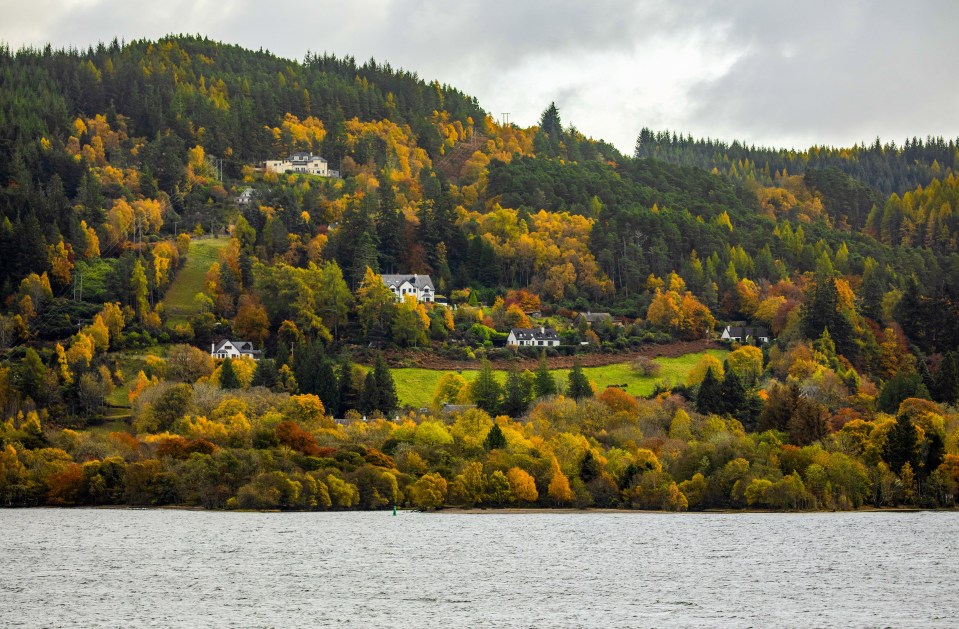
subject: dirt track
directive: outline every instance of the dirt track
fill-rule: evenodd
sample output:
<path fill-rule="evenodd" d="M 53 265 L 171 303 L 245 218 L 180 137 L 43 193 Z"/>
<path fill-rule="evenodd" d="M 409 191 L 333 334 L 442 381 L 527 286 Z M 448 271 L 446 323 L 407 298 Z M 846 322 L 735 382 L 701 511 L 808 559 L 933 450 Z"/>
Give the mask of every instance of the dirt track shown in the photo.
<path fill-rule="evenodd" d="M 652 357 L 677 357 L 685 354 L 703 351 L 707 349 L 722 349 L 721 345 L 713 341 L 700 340 L 698 341 L 680 341 L 664 344 L 649 344 L 638 350 L 618 353 L 593 353 L 570 356 L 547 357 L 547 363 L 550 369 L 571 368 L 577 359 L 583 367 L 593 367 L 625 362 L 629 362 L 641 356 Z M 412 362 L 414 366 L 427 369 L 448 370 L 478 369 L 479 365 L 478 361 L 461 361 L 444 358 L 433 354 L 416 354 L 404 352 L 396 352 L 388 355 L 389 364 L 408 364 Z M 523 369 L 535 370 L 539 363 L 539 359 L 522 357 L 516 364 Z M 494 367 L 500 367 L 508 364 L 514 364 L 513 360 L 491 360 Z"/>

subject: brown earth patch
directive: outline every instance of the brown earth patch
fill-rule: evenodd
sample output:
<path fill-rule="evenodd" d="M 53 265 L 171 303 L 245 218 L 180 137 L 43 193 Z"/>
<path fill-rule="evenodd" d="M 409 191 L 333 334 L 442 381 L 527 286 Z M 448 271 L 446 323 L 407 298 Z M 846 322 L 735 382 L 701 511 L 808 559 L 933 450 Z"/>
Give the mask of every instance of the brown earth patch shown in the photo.
<path fill-rule="evenodd" d="M 583 367 L 596 367 L 625 362 L 629 362 L 642 356 L 651 358 L 664 357 L 675 358 L 686 354 L 702 352 L 708 349 L 723 349 L 719 343 L 709 340 L 679 341 L 663 344 L 649 344 L 637 350 L 617 353 L 591 353 L 568 356 L 547 357 L 547 364 L 550 369 L 562 369 L 571 368 L 577 360 Z M 387 362 L 394 366 L 415 367 L 440 370 L 459 370 L 478 369 L 480 365 L 479 361 L 466 361 L 449 359 L 432 353 L 417 353 L 405 351 L 397 351 L 386 354 Z M 539 359 L 517 355 L 507 359 L 496 358 L 490 361 L 494 368 L 504 368 L 514 364 L 521 369 L 535 370 L 539 363 Z"/>

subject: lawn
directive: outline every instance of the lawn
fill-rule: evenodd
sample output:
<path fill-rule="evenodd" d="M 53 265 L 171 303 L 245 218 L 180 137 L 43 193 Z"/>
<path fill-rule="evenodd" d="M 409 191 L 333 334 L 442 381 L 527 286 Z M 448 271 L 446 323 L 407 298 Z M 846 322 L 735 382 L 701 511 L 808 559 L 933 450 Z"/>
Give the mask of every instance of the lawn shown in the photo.
<path fill-rule="evenodd" d="M 657 382 L 670 383 L 682 383 L 690 369 L 702 358 L 703 353 L 692 353 L 675 358 L 656 358 L 655 362 L 661 366 L 661 373 L 655 377 L 644 377 L 634 372 L 628 362 L 619 363 L 598 367 L 587 367 L 583 369 L 586 376 L 602 390 L 609 385 L 626 385 L 625 391 L 637 396 L 647 395 L 652 392 Z M 401 404 L 418 408 L 430 406 L 435 388 L 442 376 L 450 371 L 417 368 L 399 368 L 392 371 Z M 559 369 L 552 372 L 561 386 L 565 386 L 569 369 Z M 471 381 L 479 370 L 463 370 L 459 372 L 467 381 Z M 708 350 L 704 352 L 723 360 L 728 352 L 721 350 Z M 505 371 L 497 369 L 496 374 L 502 383 L 505 378 Z"/>
<path fill-rule="evenodd" d="M 219 253 L 228 243 L 230 239 L 225 238 L 199 239 L 191 242 L 188 256 L 184 265 L 177 274 L 164 297 L 164 303 L 169 320 L 180 323 L 197 310 L 193 300 L 196 294 L 202 291 L 206 274 L 212 264 L 217 261 Z"/>

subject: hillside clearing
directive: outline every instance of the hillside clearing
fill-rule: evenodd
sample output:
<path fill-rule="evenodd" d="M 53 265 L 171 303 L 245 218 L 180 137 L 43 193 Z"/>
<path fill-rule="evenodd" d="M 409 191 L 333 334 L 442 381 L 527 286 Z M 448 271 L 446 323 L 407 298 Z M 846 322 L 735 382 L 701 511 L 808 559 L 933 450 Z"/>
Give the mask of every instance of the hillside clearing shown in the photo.
<path fill-rule="evenodd" d="M 585 374 L 601 390 L 610 385 L 626 385 L 625 390 L 635 396 L 650 395 L 658 382 L 672 384 L 682 383 L 688 373 L 704 354 L 710 354 L 723 361 L 728 352 L 724 350 L 709 349 L 703 352 L 690 353 L 677 357 L 663 357 L 654 359 L 661 367 L 660 375 L 653 377 L 645 377 L 633 371 L 630 362 L 623 362 L 602 366 L 582 368 Z M 468 381 L 473 381 L 479 369 L 449 370 L 442 370 L 419 368 L 395 368 L 391 370 L 396 384 L 397 393 L 401 404 L 418 408 L 431 406 L 434 390 L 445 373 L 459 373 Z M 570 369 L 554 369 L 553 373 L 561 387 L 565 386 Z M 501 382 L 505 379 L 506 370 L 493 371 Z"/>
<path fill-rule="evenodd" d="M 185 264 L 179 271 L 168 289 L 163 301 L 169 321 L 174 322 L 182 322 L 190 315 L 196 312 L 194 298 L 197 293 L 202 291 L 206 274 L 212 264 L 217 261 L 219 253 L 229 242 L 229 238 L 223 237 L 192 241 Z"/>

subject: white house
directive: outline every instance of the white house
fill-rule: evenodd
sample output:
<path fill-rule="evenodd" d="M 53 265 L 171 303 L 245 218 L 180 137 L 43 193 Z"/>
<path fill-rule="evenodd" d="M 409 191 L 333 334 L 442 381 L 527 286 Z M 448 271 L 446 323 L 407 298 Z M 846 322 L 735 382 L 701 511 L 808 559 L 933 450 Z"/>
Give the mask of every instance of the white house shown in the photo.
<path fill-rule="evenodd" d="M 381 276 L 384 283 L 391 290 L 397 302 L 401 302 L 409 295 L 413 295 L 418 302 L 429 302 L 431 303 L 435 301 L 435 289 L 429 275 L 423 275 L 415 274 L 411 275 L 405 274 L 385 274 Z"/>
<path fill-rule="evenodd" d="M 542 347 L 554 347 L 560 345 L 560 340 L 558 334 L 554 328 L 541 326 L 537 328 L 525 329 L 516 328 L 511 330 L 506 342 L 507 346 L 518 346 L 525 347 L 529 346 Z"/>
<path fill-rule="evenodd" d="M 233 340 L 226 339 L 211 345 L 211 356 L 222 359 L 228 357 L 232 359 L 244 356 L 250 357 L 256 360 L 262 357 L 262 351 L 254 349 L 253 344 L 247 341 Z"/>
<path fill-rule="evenodd" d="M 769 331 L 761 326 L 726 326 L 719 338 L 722 340 L 736 341 L 741 343 L 750 340 L 757 340 L 764 344 L 769 343 L 770 339 Z"/>
<path fill-rule="evenodd" d="M 256 192 L 252 187 L 248 187 L 242 190 L 235 200 L 237 206 L 241 207 L 245 207 L 250 205 L 254 200 L 256 196 Z"/>
<path fill-rule="evenodd" d="M 303 173 L 327 177 L 339 178 L 339 171 L 329 169 L 327 160 L 320 156 L 305 152 L 298 152 L 291 155 L 284 160 L 267 160 L 265 163 L 265 170 L 277 173 Z"/>

